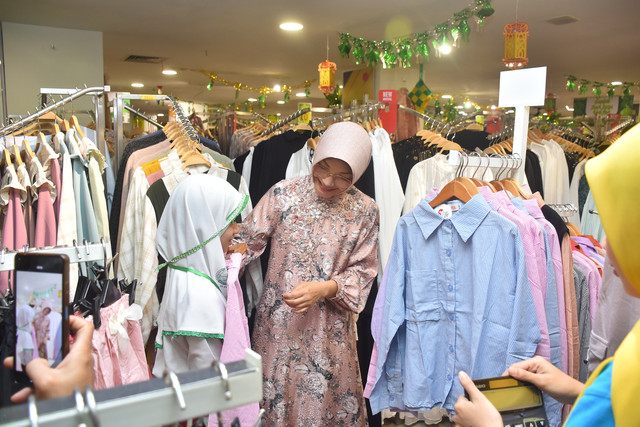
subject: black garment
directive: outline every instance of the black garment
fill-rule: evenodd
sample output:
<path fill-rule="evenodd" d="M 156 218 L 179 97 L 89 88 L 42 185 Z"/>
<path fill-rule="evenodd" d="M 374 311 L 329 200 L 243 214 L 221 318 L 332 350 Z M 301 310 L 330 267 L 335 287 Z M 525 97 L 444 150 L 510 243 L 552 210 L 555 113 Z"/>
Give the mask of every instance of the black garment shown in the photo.
<path fill-rule="evenodd" d="M 357 331 L 358 335 L 357 348 L 359 363 L 363 387 L 366 385 L 371 355 L 374 341 L 371 332 L 371 325 L 373 310 L 378 291 L 377 278 L 372 285 L 365 307 L 359 315 L 357 322 Z M 369 399 L 365 399 L 368 419 L 369 427 L 381 427 L 381 413 L 373 414 L 370 405 Z"/>
<path fill-rule="evenodd" d="M 109 228 L 111 239 L 112 253 L 116 253 L 118 231 L 120 220 L 120 212 L 122 200 L 122 195 L 124 178 L 127 162 L 132 153 L 136 151 L 156 144 L 166 140 L 166 136 L 161 130 L 153 133 L 136 139 L 129 142 L 124 148 L 117 173 L 116 180 L 112 202 L 111 213 L 109 220 Z"/>
<path fill-rule="evenodd" d="M 590 191 L 590 187 L 586 175 L 582 175 L 580 179 L 578 192 L 579 194 L 579 206 L 580 216 L 582 216 L 587 197 Z"/>
<path fill-rule="evenodd" d="M 392 149 L 397 171 L 404 191 L 406 190 L 409 175 L 412 168 L 420 161 L 433 156 L 436 152 L 436 148 L 427 146 L 422 138 L 417 135 L 398 142 L 392 145 Z"/>
<path fill-rule="evenodd" d="M 483 150 L 489 147 L 492 141 L 486 138 L 491 134 L 485 131 L 479 131 L 467 129 L 464 129 L 456 133 L 453 142 L 457 143 L 463 148 L 470 151 L 475 151 L 476 148 Z"/>
<path fill-rule="evenodd" d="M 0 310 L 0 360 L 10 356 L 14 356 L 15 338 L 16 331 L 15 326 L 15 317 L 14 313 L 15 307 L 15 301 L 12 297 L 8 302 L 9 306 Z M 23 388 L 14 381 L 12 371 L 6 368 L 2 365 L 0 368 L 0 408 L 11 405 L 10 397 L 16 392 Z"/>
<path fill-rule="evenodd" d="M 525 174 L 530 188 L 532 193 L 539 192 L 544 200 L 543 183 L 542 173 L 538 155 L 531 150 L 527 150 L 526 153 L 525 170 Z"/>
<path fill-rule="evenodd" d="M 243 170 L 244 163 L 250 152 L 251 151 L 247 151 L 233 160 L 234 167 L 237 172 L 241 174 L 242 174 Z"/>
<path fill-rule="evenodd" d="M 569 182 L 571 182 L 575 169 L 580 160 L 581 155 L 579 153 L 575 152 L 568 152 L 564 152 L 568 168 L 569 176 Z"/>
<path fill-rule="evenodd" d="M 565 234 L 569 235 L 569 230 L 561 216 L 552 208 L 547 205 L 541 206 L 541 210 L 546 220 L 550 222 L 556 230 L 558 236 L 559 244 L 561 245 Z"/>

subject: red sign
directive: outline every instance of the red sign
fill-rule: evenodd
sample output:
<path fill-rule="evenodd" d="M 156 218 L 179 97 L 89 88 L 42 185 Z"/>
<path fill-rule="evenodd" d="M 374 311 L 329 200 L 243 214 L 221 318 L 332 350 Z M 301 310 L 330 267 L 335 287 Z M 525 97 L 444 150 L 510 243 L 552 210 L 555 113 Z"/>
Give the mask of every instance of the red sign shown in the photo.
<path fill-rule="evenodd" d="M 379 110 L 378 115 L 382 122 L 383 127 L 389 134 L 396 133 L 397 123 L 397 90 L 386 89 L 381 91 L 380 89 L 378 98 L 380 102 L 384 102 L 389 105 L 384 109 Z"/>

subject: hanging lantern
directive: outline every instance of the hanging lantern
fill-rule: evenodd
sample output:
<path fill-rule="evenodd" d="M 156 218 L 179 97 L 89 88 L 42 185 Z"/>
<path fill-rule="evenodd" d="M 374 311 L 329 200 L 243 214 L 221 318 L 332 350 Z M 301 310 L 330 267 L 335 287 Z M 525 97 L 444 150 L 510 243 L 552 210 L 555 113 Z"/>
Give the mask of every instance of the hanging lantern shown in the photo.
<path fill-rule="evenodd" d="M 332 93 L 335 88 L 335 75 L 337 68 L 336 64 L 327 60 L 319 64 L 318 68 L 319 74 L 319 89 L 326 95 Z"/>
<path fill-rule="evenodd" d="M 505 46 L 503 62 L 508 69 L 520 69 L 527 65 L 528 61 L 527 52 L 527 40 L 529 33 L 528 26 L 527 24 L 516 20 L 516 21 L 506 25 L 504 29 Z"/>

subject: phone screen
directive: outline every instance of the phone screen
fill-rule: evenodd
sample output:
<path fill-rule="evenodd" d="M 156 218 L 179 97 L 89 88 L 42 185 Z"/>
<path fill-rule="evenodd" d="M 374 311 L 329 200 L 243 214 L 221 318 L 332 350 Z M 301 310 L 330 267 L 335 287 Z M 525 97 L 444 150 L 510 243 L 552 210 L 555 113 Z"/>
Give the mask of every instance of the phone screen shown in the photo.
<path fill-rule="evenodd" d="M 15 307 L 16 333 L 14 364 L 15 371 L 24 373 L 27 363 L 36 358 L 42 358 L 47 360 L 50 366 L 56 366 L 68 352 L 68 258 L 63 255 L 27 253 L 15 255 L 15 293 L 16 303 Z"/>

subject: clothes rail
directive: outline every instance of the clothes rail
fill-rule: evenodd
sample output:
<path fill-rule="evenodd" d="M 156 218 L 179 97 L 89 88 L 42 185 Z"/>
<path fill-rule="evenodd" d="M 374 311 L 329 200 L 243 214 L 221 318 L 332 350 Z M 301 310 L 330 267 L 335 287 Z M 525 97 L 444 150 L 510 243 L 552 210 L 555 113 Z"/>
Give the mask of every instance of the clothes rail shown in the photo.
<path fill-rule="evenodd" d="M 635 123 L 633 119 L 629 119 L 617 125 L 605 133 L 605 137 L 609 137 L 610 136 L 616 132 L 634 123 Z"/>
<path fill-rule="evenodd" d="M 555 210 L 561 217 L 566 218 L 570 217 L 574 215 L 578 212 L 578 208 L 575 205 L 571 204 L 548 204 L 548 206 Z"/>
<path fill-rule="evenodd" d="M 261 136 L 265 136 L 271 134 L 271 133 L 305 114 L 310 112 L 310 108 L 304 108 L 299 110 L 287 117 L 279 121 L 275 124 L 271 126 L 261 133 Z"/>
<path fill-rule="evenodd" d="M 106 86 L 94 87 L 89 87 L 78 90 L 72 94 L 38 111 L 23 118 L 16 122 L 0 128 L 0 137 L 4 136 L 13 132 L 16 130 L 21 128 L 45 114 L 62 106 L 88 93 L 102 93 L 110 91 L 110 86 L 104 85 Z"/>
<path fill-rule="evenodd" d="M 480 174 L 482 177 L 488 168 L 498 168 L 499 172 L 511 170 L 516 171 L 525 166 L 522 155 L 515 152 L 511 155 L 495 154 L 488 155 L 484 153 L 473 152 L 469 154 L 462 152 L 451 150 L 448 156 L 448 165 L 462 167 L 463 171 L 466 167 L 485 168 Z"/>
<path fill-rule="evenodd" d="M 447 130 L 450 134 L 452 130 L 451 126 L 450 126 L 431 117 L 425 114 L 423 114 L 411 108 L 407 107 L 403 105 L 398 105 L 398 108 L 403 111 L 407 112 L 430 123 L 436 127 L 436 131 L 442 127 L 442 130 Z"/>
<path fill-rule="evenodd" d="M 198 134 L 193 127 L 191 123 L 176 99 L 170 96 L 168 98 L 176 114 L 177 122 L 183 133 L 187 138 L 197 143 L 199 142 Z"/>
<path fill-rule="evenodd" d="M 125 104 L 124 109 L 131 112 L 149 123 L 152 124 L 160 129 L 162 129 L 164 125 L 162 125 L 139 111 Z"/>
<path fill-rule="evenodd" d="M 74 263 L 100 261 L 105 261 L 105 265 L 111 258 L 111 246 L 106 239 L 101 239 L 101 243 L 89 243 L 85 241 L 82 244 L 73 246 L 62 246 L 39 248 L 30 248 L 26 245 L 23 250 L 13 251 L 8 251 L 5 247 L 0 252 L 0 272 L 5 271 L 10 271 L 14 270 L 15 264 L 15 254 L 25 252 L 34 253 L 46 253 L 63 254 L 68 256 L 70 263 Z"/>
<path fill-rule="evenodd" d="M 39 401 L 32 398 L 28 403 L 10 407 L 0 410 L 0 424 L 7 427 L 38 426 L 42 427 L 84 424 L 88 426 L 104 427 L 130 425 L 145 426 L 164 425 L 194 418 L 259 401 L 262 399 L 262 366 L 261 357 L 248 348 L 245 352 L 245 360 L 224 364 L 217 362 L 210 368 L 178 374 L 169 373 L 163 378 L 157 378 L 147 381 L 95 391 L 87 389 L 83 392 L 76 390 L 74 395 L 61 398 Z"/>
<path fill-rule="evenodd" d="M 357 119 L 361 114 L 365 120 L 368 117 L 377 117 L 378 110 L 388 108 L 388 104 L 384 102 L 377 102 L 375 103 L 365 104 L 346 109 L 342 109 L 334 110 L 331 115 L 324 117 L 312 120 L 310 125 L 314 128 L 322 128 L 327 126 L 327 123 L 337 121 L 343 121 L 347 119 Z"/>

